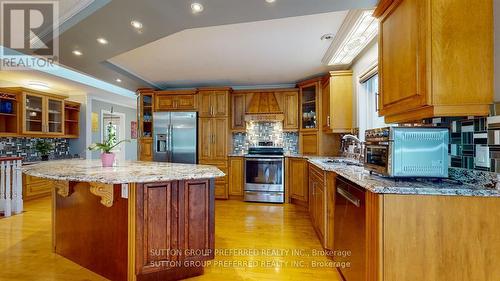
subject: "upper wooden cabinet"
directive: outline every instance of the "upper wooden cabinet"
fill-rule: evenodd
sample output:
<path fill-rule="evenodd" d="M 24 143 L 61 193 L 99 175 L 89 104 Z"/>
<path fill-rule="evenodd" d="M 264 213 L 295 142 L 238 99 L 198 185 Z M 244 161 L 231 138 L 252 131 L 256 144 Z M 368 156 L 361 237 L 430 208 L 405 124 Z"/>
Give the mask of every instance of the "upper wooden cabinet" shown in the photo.
<path fill-rule="evenodd" d="M 283 128 L 285 130 L 298 130 L 299 126 L 299 97 L 298 91 L 288 91 L 282 93 L 283 101 L 283 111 L 284 115 Z"/>
<path fill-rule="evenodd" d="M 231 89 L 229 88 L 204 88 L 198 90 L 198 101 L 199 117 L 229 117 L 229 96 Z"/>
<path fill-rule="evenodd" d="M 65 122 L 64 126 L 65 126 L 64 130 L 66 139 L 67 138 L 78 138 L 80 133 L 80 109 L 81 105 L 80 104 L 76 102 L 64 101 L 64 118 Z"/>
<path fill-rule="evenodd" d="M 39 134 L 62 135 L 64 134 L 63 130 L 64 114 L 64 103 L 62 98 L 51 97 L 35 93 L 23 92 L 23 115 L 22 130 L 23 134 Z"/>
<path fill-rule="evenodd" d="M 200 118 L 198 127 L 199 145 L 198 155 L 200 160 L 226 160 L 228 156 L 228 118 Z"/>
<path fill-rule="evenodd" d="M 380 29 L 379 38 L 379 104 L 380 112 L 388 123 L 404 122 L 442 116 L 480 116 L 489 114 L 489 106 L 493 101 L 493 1 L 445 0 L 381 0 L 374 14 L 379 20 Z"/>
<path fill-rule="evenodd" d="M 251 96 L 251 94 L 241 93 L 232 93 L 231 96 L 232 105 L 231 109 L 232 113 L 232 122 L 231 127 L 233 131 L 244 131 L 246 128 L 245 116 L 246 110 L 247 97 Z"/>
<path fill-rule="evenodd" d="M 155 91 L 155 111 L 164 111 L 187 110 L 195 110 L 197 105 L 196 98 L 196 91 L 188 90 L 184 91 Z"/>
<path fill-rule="evenodd" d="M 328 133 L 348 133 L 352 131 L 353 121 L 353 88 L 352 71 L 331 71 L 322 84 L 322 130 Z"/>
<path fill-rule="evenodd" d="M 300 109 L 299 113 L 300 117 L 300 131 L 317 131 L 319 127 L 319 116 L 318 114 L 320 106 L 321 81 L 322 80 L 318 78 L 303 82 L 299 84 L 299 105 Z"/>

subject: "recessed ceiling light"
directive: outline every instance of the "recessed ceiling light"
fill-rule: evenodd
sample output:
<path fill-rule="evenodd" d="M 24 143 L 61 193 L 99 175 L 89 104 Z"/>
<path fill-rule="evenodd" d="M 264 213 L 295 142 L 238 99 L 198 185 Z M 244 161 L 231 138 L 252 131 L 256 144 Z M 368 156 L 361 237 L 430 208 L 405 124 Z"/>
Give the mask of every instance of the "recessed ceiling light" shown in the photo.
<path fill-rule="evenodd" d="M 272 3 L 276 2 L 276 0 L 264 0 L 268 3 Z"/>
<path fill-rule="evenodd" d="M 122 81 L 119 77 L 118 79 L 117 77 L 116 82 L 121 83 Z"/>
<path fill-rule="evenodd" d="M 72 53 L 77 56 L 80 56 L 84 54 L 80 51 L 78 50 L 73 50 Z"/>
<path fill-rule="evenodd" d="M 195 3 L 197 2 L 191 4 L 191 8 L 193 13 L 199 13 L 203 11 L 204 9 L 203 5 L 199 3 Z"/>
<path fill-rule="evenodd" d="M 31 88 L 41 90 L 47 90 L 49 89 L 49 85 L 45 83 L 38 81 L 30 81 L 26 84 Z"/>
<path fill-rule="evenodd" d="M 132 27 L 134 27 L 136 29 L 141 29 L 143 28 L 143 24 L 140 22 L 136 20 L 132 20 L 131 23 Z"/>
<path fill-rule="evenodd" d="M 109 44 L 108 43 L 108 42 L 105 38 L 101 37 L 99 37 L 98 39 L 97 37 L 97 42 L 103 45 Z"/>

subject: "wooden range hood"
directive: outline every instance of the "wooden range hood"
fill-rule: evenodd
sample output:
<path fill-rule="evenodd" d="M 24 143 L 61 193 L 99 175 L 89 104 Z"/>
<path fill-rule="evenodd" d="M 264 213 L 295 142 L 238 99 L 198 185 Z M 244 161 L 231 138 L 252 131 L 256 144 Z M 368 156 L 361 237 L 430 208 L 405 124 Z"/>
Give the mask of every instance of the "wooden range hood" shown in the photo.
<path fill-rule="evenodd" d="M 247 109 L 245 117 L 245 121 L 284 121 L 284 116 L 283 111 L 280 109 L 279 104 L 274 93 L 272 92 L 261 92 L 254 94 Z"/>

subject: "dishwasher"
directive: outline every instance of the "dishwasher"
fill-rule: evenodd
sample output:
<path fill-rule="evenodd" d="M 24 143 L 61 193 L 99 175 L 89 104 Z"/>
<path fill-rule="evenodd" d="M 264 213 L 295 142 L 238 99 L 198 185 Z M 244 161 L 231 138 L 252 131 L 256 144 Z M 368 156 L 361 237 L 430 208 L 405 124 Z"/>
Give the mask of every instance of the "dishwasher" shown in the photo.
<path fill-rule="evenodd" d="M 334 216 L 334 249 L 340 253 L 349 253 L 344 255 L 334 257 L 335 262 L 350 264 L 350 266 L 342 267 L 336 267 L 345 281 L 360 281 L 365 280 L 366 264 L 366 239 L 365 227 L 366 219 L 365 190 L 351 182 L 341 177 L 337 177 L 336 182 L 336 192 Z"/>

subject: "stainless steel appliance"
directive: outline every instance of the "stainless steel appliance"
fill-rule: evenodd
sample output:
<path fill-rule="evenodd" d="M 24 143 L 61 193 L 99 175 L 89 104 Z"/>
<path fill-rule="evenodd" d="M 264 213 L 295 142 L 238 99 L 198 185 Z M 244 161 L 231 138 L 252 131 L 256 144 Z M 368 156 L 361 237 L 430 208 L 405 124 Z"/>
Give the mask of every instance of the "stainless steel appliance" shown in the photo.
<path fill-rule="evenodd" d="M 379 129 L 367 130 L 365 134 L 366 145 L 365 150 L 365 168 L 371 171 L 385 176 L 394 177 L 426 177 L 447 178 L 448 174 L 449 158 L 448 154 L 449 132 L 448 128 L 418 127 L 388 127 Z"/>
<path fill-rule="evenodd" d="M 283 147 L 277 147 L 261 146 L 259 147 L 250 147 L 248 153 L 245 157 L 244 179 L 245 177 L 244 198 L 245 201 L 258 202 L 284 203 L 285 194 L 284 183 L 284 164 Z"/>
<path fill-rule="evenodd" d="M 155 112 L 153 115 L 154 125 L 153 129 L 154 135 L 154 153 L 153 157 L 154 161 L 164 162 L 185 163 L 197 164 L 197 112 Z"/>
<path fill-rule="evenodd" d="M 351 267 L 337 267 L 344 280 L 365 280 L 366 262 L 365 263 L 366 251 L 366 235 L 365 231 L 366 223 L 366 216 L 365 211 L 366 207 L 365 200 L 365 189 L 357 186 L 341 177 L 337 177 L 336 182 L 336 192 L 334 214 L 334 241 L 335 249 L 341 253 L 345 253 L 345 255 L 338 254 L 334 256 L 334 260 L 340 264 L 349 262 Z"/>

